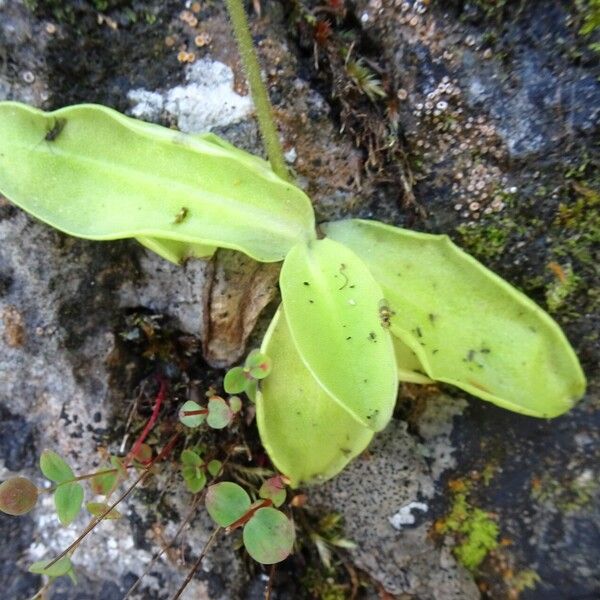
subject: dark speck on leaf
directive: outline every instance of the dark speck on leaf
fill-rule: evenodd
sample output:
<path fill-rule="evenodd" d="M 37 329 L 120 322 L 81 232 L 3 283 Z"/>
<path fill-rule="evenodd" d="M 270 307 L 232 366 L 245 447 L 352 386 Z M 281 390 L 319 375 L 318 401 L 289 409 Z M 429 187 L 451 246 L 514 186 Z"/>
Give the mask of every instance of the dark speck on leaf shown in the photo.
<path fill-rule="evenodd" d="M 467 360 L 470 362 L 472 362 L 474 358 L 475 354 L 475 351 L 470 349 L 467 355 Z"/>
<path fill-rule="evenodd" d="M 418 337 L 422 337 L 422 332 L 419 326 L 413 330 L 415 332 Z"/>
<path fill-rule="evenodd" d="M 313 304 L 314 302 L 314 300 L 310 299 L 309 298 L 309 303 Z"/>
<path fill-rule="evenodd" d="M 369 334 L 368 339 L 371 341 L 376 341 L 376 337 L 377 337 L 375 332 L 371 331 Z"/>
<path fill-rule="evenodd" d="M 308 286 L 310 285 L 309 282 L 305 281 L 303 283 L 304 286 Z"/>
<path fill-rule="evenodd" d="M 486 354 L 488 354 L 492 351 L 488 348 L 481 348 L 480 352 Z"/>
<path fill-rule="evenodd" d="M 432 352 L 434 354 L 438 353 L 439 351 L 439 349 L 433 349 Z"/>
<path fill-rule="evenodd" d="M 430 312 L 428 316 L 430 321 L 433 324 L 437 318 L 435 314 L 431 313 Z"/>
<path fill-rule="evenodd" d="M 352 338 L 353 337 L 349 336 L 345 339 L 347 340 L 351 340 Z"/>

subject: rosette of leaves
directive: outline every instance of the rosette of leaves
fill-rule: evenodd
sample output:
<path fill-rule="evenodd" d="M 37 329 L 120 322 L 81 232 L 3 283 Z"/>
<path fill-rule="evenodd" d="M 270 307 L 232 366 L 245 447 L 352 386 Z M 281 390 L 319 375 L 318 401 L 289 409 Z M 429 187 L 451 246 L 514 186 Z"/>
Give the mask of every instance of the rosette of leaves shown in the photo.
<path fill-rule="evenodd" d="M 78 105 L 47 113 L 13 102 L 0 103 L 0 191 L 13 202 L 45 222 L 72 235 L 100 240 L 132 237 L 174 263 L 191 256 L 208 256 L 218 247 L 236 249 L 262 262 L 284 261 L 280 278 L 282 302 L 262 343 L 261 353 L 271 358 L 271 373 L 263 380 L 255 377 L 258 431 L 274 464 L 296 485 L 331 478 L 367 446 L 375 432 L 382 430 L 391 418 L 399 381 L 443 381 L 509 410 L 540 418 L 551 418 L 566 412 L 585 391 L 585 378 L 575 354 L 558 325 L 539 306 L 454 245 L 448 237 L 412 232 L 373 221 L 349 220 L 322 225 L 323 239 L 318 239 L 310 200 L 299 188 L 278 177 L 265 162 L 211 135 L 193 136 L 134 120 L 102 106 Z M 231 390 L 243 382 L 239 370 L 226 383 Z"/>

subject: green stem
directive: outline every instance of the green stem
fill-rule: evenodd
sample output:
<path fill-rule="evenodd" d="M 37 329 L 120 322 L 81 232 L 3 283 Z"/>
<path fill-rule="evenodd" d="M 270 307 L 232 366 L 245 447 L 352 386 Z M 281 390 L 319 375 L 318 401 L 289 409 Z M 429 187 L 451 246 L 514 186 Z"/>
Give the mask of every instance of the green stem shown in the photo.
<path fill-rule="evenodd" d="M 247 76 L 258 120 L 259 126 L 271 167 L 276 174 L 287 181 L 291 182 L 291 178 L 285 162 L 277 130 L 274 122 L 271 104 L 268 95 L 267 89 L 261 77 L 260 67 L 253 43 L 246 14 L 243 5 L 243 0 L 225 0 L 244 69 Z"/>

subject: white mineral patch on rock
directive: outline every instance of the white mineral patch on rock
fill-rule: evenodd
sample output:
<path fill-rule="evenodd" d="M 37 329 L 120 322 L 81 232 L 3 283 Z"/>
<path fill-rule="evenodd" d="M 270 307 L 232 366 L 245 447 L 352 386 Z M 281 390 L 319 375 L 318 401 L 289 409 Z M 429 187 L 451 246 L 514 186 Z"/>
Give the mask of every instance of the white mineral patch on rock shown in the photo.
<path fill-rule="evenodd" d="M 428 512 L 428 505 L 424 503 L 414 501 L 401 507 L 399 511 L 389 518 L 390 523 L 395 529 L 400 530 L 407 525 L 413 525 L 416 521 L 416 517 L 413 513 L 414 510 L 420 511 L 424 513 Z"/>
<path fill-rule="evenodd" d="M 128 99 L 134 104 L 130 113 L 137 118 L 154 121 L 158 120 L 163 110 L 175 117 L 180 130 L 187 133 L 200 133 L 239 122 L 248 117 L 254 108 L 250 97 L 237 94 L 234 90 L 234 76 L 231 68 L 220 62 L 204 58 L 191 65 L 186 75 L 187 83 L 162 92 L 137 89 L 128 92 Z"/>

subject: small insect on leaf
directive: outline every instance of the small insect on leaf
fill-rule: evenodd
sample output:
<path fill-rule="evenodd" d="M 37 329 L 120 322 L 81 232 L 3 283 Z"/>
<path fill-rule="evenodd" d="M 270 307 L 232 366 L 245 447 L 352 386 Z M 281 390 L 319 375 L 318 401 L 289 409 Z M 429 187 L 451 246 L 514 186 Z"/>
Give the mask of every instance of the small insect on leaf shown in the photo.
<path fill-rule="evenodd" d="M 187 207 L 181 207 L 181 208 L 175 216 L 173 223 L 174 224 L 179 224 L 183 222 L 186 218 L 188 216 L 189 210 Z"/>
<path fill-rule="evenodd" d="M 379 316 L 382 327 L 388 329 L 391 324 L 391 319 L 396 313 L 391 309 L 387 300 L 384 298 L 379 301 Z"/>
<path fill-rule="evenodd" d="M 181 407 L 179 411 L 179 419 L 182 424 L 188 427 L 193 428 L 199 427 L 204 421 L 206 417 L 206 414 L 201 412 L 203 410 L 201 406 L 195 402 L 190 400 L 185 402 Z M 193 413 L 195 414 L 188 414 Z"/>
<path fill-rule="evenodd" d="M 62 118 L 57 118 L 54 123 L 50 130 L 48 130 L 44 137 L 44 140 L 50 142 L 54 141 L 60 135 L 67 123 L 66 119 Z"/>
<path fill-rule="evenodd" d="M 88 502 L 86 505 L 87 510 L 95 517 L 99 517 L 104 514 L 109 507 L 108 503 L 98 502 Z M 113 508 L 110 512 L 103 517 L 104 519 L 113 520 L 120 519 L 123 515 L 117 510 Z"/>
<path fill-rule="evenodd" d="M 272 367 L 271 359 L 266 355 L 257 350 L 253 350 L 248 356 L 245 363 L 246 368 L 253 379 L 263 379 L 270 374 Z"/>
<path fill-rule="evenodd" d="M 75 519 L 79 512 L 83 503 L 84 495 L 83 487 L 79 483 L 74 482 L 61 485 L 57 488 L 54 497 L 54 501 L 58 517 L 60 521 L 63 525 L 68 525 Z"/>
<path fill-rule="evenodd" d="M 244 489 L 240 486 L 232 482 L 221 482 L 209 487 L 206 495 L 205 504 L 211 518 L 221 527 L 226 527 L 232 524 L 246 514 L 251 505 L 250 498 Z"/>
<path fill-rule="evenodd" d="M 273 564 L 285 560 L 292 551 L 295 539 L 295 533 L 293 523 L 282 512 L 270 507 L 266 507 L 258 510 L 244 527 L 243 536 L 244 545 L 252 558 L 261 564 Z"/>
<path fill-rule="evenodd" d="M 31 481 L 23 477 L 13 477 L 0 484 L 0 511 L 13 516 L 19 516 L 27 513 L 33 509 L 37 502 L 38 496 L 38 489 Z"/>
<path fill-rule="evenodd" d="M 64 556 L 49 567 L 46 566 L 51 562 L 51 559 L 47 559 L 35 562 L 29 566 L 28 571 L 32 573 L 45 575 L 51 578 L 67 575 L 72 568 L 72 564 L 69 556 Z"/>
<path fill-rule="evenodd" d="M 215 395 L 214 397 L 210 398 L 208 404 L 208 410 L 207 423 L 211 428 L 220 429 L 227 427 L 234 417 L 234 413 L 224 399 Z"/>
<path fill-rule="evenodd" d="M 59 483 L 70 480 L 74 478 L 74 473 L 68 464 L 56 453 L 50 450 L 44 450 L 40 457 L 40 468 L 45 477 L 54 482 Z"/>

